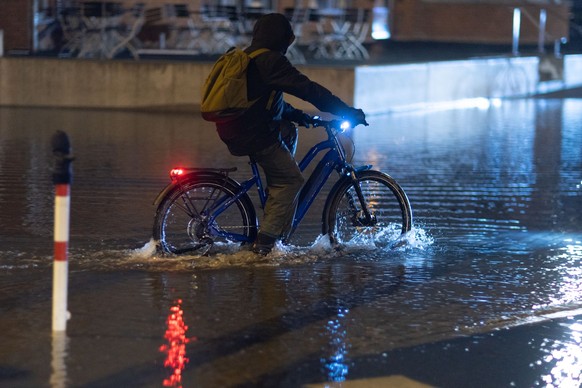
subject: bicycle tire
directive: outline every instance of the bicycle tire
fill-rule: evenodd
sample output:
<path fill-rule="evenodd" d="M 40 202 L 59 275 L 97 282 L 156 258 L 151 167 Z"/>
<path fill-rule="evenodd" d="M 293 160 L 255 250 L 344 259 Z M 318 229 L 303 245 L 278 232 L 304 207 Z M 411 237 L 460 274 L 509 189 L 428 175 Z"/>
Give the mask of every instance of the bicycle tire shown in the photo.
<path fill-rule="evenodd" d="M 368 209 L 374 220 L 366 222 L 352 179 L 347 177 L 338 182 L 331 192 L 328 200 L 324 209 L 322 226 L 324 235 L 329 235 L 332 244 L 368 244 L 372 241 L 375 246 L 383 248 L 392 246 L 399 241 L 401 236 L 412 229 L 412 210 L 407 195 L 397 182 L 390 176 L 381 172 L 373 170 L 357 172 L 357 179 L 361 188 Z"/>
<path fill-rule="evenodd" d="M 205 210 L 212 208 L 218 200 L 228 200 L 234 197 L 240 187 L 219 177 L 194 178 L 181 182 L 162 199 L 157 209 L 154 221 L 153 236 L 157 243 L 158 249 L 165 253 L 180 254 L 186 253 L 193 254 L 206 254 L 212 246 L 218 243 L 229 243 L 238 242 L 243 244 L 254 241 L 258 229 L 255 209 L 249 197 L 245 194 L 236 200 L 226 209 L 209 225 Z M 238 234 L 237 239 L 230 239 L 216 232 L 220 230 Z"/>

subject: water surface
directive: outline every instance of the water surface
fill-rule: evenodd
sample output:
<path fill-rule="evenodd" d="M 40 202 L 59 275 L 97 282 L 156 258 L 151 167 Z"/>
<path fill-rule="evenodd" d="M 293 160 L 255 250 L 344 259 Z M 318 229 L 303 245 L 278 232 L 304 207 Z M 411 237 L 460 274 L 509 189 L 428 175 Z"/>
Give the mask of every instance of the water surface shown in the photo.
<path fill-rule="evenodd" d="M 387 252 L 364 246 L 336 252 L 319 236 L 322 201 L 315 204 L 290 247 L 281 247 L 265 259 L 231 248 L 210 257 L 164 258 L 155 254 L 150 241 L 155 197 L 168 181 L 167 172 L 175 165 L 227 167 L 237 165 L 236 180 L 248 176 L 247 160 L 230 156 L 210 125 L 193 114 L 0 108 L 0 330 L 3 346 L 0 356 L 0 385 L 15 387 L 46 386 L 180 386 L 212 387 L 223 386 L 294 386 L 359 378 L 372 374 L 382 375 L 382 361 L 392 352 L 523 324 L 533 319 L 581 309 L 582 273 L 582 99 L 508 100 L 482 108 L 414 112 L 371 117 L 369 127 L 356 128 L 350 135 L 356 164 L 371 164 L 393 176 L 407 192 L 416 218 L 407 246 Z M 52 228 L 54 199 L 52 190 L 50 138 L 57 129 L 69 133 L 75 157 L 71 204 L 69 311 L 71 315 L 65 339 L 51 337 Z M 566 381 L 549 373 L 559 362 L 545 357 L 552 346 L 571 355 L 572 341 L 561 337 L 535 347 L 543 368 L 531 380 L 517 381 L 519 387 Z M 316 130 L 302 130 L 298 155 L 323 136 Z M 189 362 L 172 359 L 172 349 L 185 352 Z M 517 383 L 510 374 L 491 384 Z M 427 377 L 425 384 L 447 385 Z M 582 366 L 579 356 L 572 364 Z"/>

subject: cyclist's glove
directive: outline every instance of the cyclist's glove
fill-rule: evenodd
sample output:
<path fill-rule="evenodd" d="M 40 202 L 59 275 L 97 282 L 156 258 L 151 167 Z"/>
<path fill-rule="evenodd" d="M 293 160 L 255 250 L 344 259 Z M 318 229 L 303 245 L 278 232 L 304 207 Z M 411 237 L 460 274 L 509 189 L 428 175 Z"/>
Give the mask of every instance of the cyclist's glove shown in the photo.
<path fill-rule="evenodd" d="M 360 124 L 367 126 L 368 124 L 366 121 L 365 115 L 362 109 L 350 108 L 350 109 L 347 113 L 342 116 L 343 119 L 348 120 L 350 121 L 353 127 Z"/>
<path fill-rule="evenodd" d="M 306 113 L 300 112 L 302 113 L 298 113 L 294 119 L 298 126 L 308 128 L 311 124 L 311 116 L 310 116 Z"/>
<path fill-rule="evenodd" d="M 299 126 L 309 128 L 311 124 L 312 120 L 311 116 L 298 109 L 296 109 L 292 114 L 290 118 L 290 120 L 294 122 Z"/>

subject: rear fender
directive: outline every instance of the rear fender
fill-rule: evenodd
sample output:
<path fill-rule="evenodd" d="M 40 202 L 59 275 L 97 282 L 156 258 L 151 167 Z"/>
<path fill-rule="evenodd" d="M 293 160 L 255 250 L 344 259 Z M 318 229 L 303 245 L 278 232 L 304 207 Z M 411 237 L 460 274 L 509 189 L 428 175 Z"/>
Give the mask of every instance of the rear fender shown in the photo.
<path fill-rule="evenodd" d="M 156 197 L 153 203 L 153 205 L 157 208 L 166 196 L 175 189 L 187 183 L 198 181 L 205 179 L 218 180 L 224 180 L 226 185 L 231 185 L 234 187 L 240 187 L 240 184 L 235 180 L 227 176 L 229 172 L 237 170 L 234 168 L 232 169 L 193 169 L 189 172 L 178 178 L 174 178 Z"/>

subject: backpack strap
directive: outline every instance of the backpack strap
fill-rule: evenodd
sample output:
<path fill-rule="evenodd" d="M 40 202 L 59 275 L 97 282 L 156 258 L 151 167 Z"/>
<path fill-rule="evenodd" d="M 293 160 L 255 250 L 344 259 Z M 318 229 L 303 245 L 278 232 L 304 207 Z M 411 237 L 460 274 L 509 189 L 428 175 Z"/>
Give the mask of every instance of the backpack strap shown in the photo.
<path fill-rule="evenodd" d="M 270 51 L 269 49 L 265 48 L 260 48 L 248 54 L 250 58 L 254 58 L 261 54 L 265 52 Z"/>
<path fill-rule="evenodd" d="M 270 50 L 266 48 L 260 48 L 248 54 L 251 59 L 255 58 L 261 54 Z M 266 109 L 270 110 L 273 103 L 276 92 L 272 91 L 267 102 Z"/>

